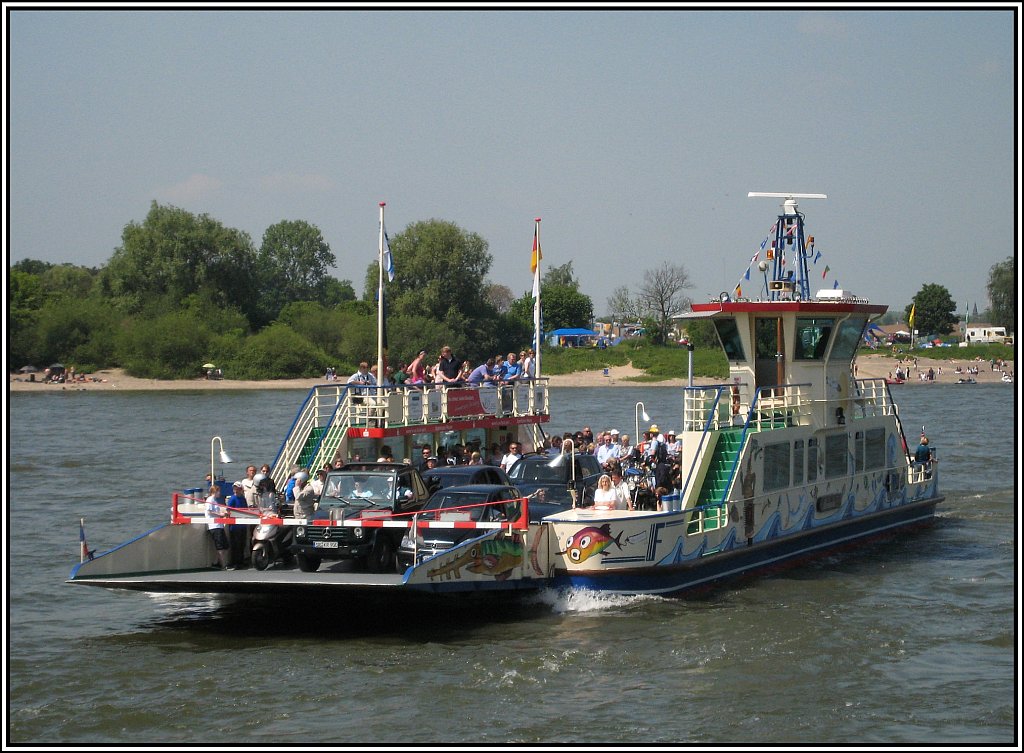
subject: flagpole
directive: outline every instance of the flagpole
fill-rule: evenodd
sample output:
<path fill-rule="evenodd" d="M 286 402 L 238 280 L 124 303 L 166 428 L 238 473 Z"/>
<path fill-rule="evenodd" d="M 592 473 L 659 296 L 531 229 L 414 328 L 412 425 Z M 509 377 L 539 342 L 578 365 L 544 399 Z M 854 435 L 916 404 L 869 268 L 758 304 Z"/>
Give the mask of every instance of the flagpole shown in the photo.
<path fill-rule="evenodd" d="M 542 257 L 540 237 L 540 228 L 541 218 L 537 217 L 535 222 L 534 275 L 533 289 L 534 299 L 534 336 L 535 346 L 534 369 L 534 378 L 541 378 L 541 346 L 542 342 L 541 321 L 540 286 L 540 262 Z"/>
<path fill-rule="evenodd" d="M 379 202 L 379 209 L 378 277 L 378 328 L 377 351 L 377 383 L 380 384 L 384 377 L 383 329 L 384 325 L 384 286 L 383 282 L 384 274 L 384 212 L 385 202 Z"/>

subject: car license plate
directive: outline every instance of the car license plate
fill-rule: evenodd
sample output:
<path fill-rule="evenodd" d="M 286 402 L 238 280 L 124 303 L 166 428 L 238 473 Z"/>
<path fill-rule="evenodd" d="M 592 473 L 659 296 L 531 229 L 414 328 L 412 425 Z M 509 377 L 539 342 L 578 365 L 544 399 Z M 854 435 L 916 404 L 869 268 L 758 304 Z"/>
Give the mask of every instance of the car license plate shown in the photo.
<path fill-rule="evenodd" d="M 314 548 L 331 548 L 335 549 L 339 547 L 338 542 L 334 541 L 314 541 L 313 544 Z"/>

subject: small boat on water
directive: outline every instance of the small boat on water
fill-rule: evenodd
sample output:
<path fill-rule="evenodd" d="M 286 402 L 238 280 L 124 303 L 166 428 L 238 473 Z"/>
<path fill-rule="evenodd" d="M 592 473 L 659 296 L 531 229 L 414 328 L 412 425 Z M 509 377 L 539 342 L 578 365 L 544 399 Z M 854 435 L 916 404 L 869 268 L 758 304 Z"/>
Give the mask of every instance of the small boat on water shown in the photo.
<path fill-rule="evenodd" d="M 75 566 L 70 583 L 142 591 L 262 594 L 302 592 L 330 598 L 367 596 L 376 600 L 411 596 L 436 601 L 454 595 L 507 596 L 515 592 L 570 588 L 622 594 L 680 595 L 750 573 L 777 568 L 930 522 L 940 501 L 938 462 L 915 463 L 887 379 L 856 379 L 852 368 L 857 349 L 867 326 L 887 309 L 838 288 L 811 293 L 808 260 L 814 256 L 813 237 L 806 236 L 797 199 L 826 197 L 819 194 L 750 194 L 783 198 L 773 243 L 757 267 L 765 278 L 761 297 L 754 299 L 721 294 L 712 301 L 694 304 L 688 318 L 711 321 L 727 357 L 731 374 L 724 384 L 684 387 L 680 405 L 680 481 L 657 510 L 598 510 L 578 502 L 537 519 L 529 513 L 530 499 L 522 499 L 505 520 L 409 513 L 343 514 L 320 521 L 290 517 L 250 520 L 332 535 L 332 529 L 400 528 L 411 536 L 425 527 L 476 528 L 476 534 L 448 549 L 418 557 L 402 573 L 364 573 L 341 567 L 311 572 L 292 569 L 210 571 L 213 551 L 196 488 L 173 495 L 171 522 Z M 358 398 L 345 386 L 318 386 L 310 392 L 274 462 L 273 477 L 282 482 L 293 462 L 313 469 L 336 455 L 372 457 L 384 443 L 395 444 L 395 456 L 443 436 L 541 444 L 549 412 L 547 383 L 542 378 L 506 388 L 380 389 Z M 575 469 L 575 446 L 569 441 L 551 463 L 566 461 Z"/>

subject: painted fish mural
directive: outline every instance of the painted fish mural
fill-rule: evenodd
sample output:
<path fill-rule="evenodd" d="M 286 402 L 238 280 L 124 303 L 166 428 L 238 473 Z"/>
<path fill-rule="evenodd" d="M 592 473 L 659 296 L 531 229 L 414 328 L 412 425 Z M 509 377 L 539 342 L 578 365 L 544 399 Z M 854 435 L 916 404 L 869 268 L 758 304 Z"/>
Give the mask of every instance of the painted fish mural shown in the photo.
<path fill-rule="evenodd" d="M 509 578 L 513 570 L 523 562 L 523 546 L 516 536 L 516 540 L 500 539 L 493 539 L 480 542 L 449 562 L 428 571 L 428 577 L 461 578 L 461 572 L 464 567 L 473 573 L 493 576 L 496 580 L 503 581 Z"/>
<path fill-rule="evenodd" d="M 613 538 L 610 529 L 610 524 L 605 524 L 599 527 L 590 526 L 578 531 L 566 541 L 566 549 L 556 554 L 568 554 L 573 563 L 580 563 L 595 555 L 603 552 L 613 543 L 620 549 L 622 549 L 621 539 L 622 531 Z"/>

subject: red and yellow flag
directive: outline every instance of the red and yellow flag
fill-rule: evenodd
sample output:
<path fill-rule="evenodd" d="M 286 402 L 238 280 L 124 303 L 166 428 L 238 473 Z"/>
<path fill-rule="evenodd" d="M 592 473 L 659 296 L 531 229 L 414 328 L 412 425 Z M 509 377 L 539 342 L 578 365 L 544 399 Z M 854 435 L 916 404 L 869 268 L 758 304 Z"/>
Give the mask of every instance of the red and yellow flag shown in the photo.
<path fill-rule="evenodd" d="M 531 273 L 536 274 L 539 262 L 542 258 L 542 253 L 539 241 L 539 227 L 535 225 L 535 234 L 533 244 L 531 259 Z"/>

